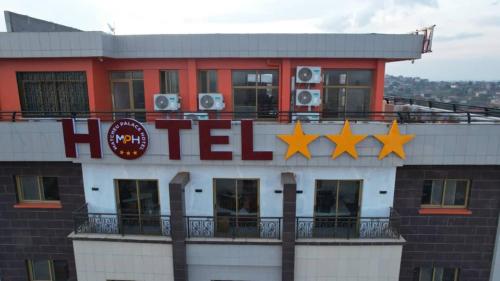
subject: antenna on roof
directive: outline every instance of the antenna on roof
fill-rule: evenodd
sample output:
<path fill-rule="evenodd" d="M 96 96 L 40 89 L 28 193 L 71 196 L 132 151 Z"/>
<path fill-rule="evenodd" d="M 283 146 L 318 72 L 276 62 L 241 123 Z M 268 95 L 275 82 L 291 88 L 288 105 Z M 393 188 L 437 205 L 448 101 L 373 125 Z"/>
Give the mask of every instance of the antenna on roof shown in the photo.
<path fill-rule="evenodd" d="M 110 33 L 113 33 L 111 34 L 115 35 L 115 28 L 116 30 L 115 26 L 114 22 L 112 26 L 110 23 L 107 23 L 107 25 L 109 29 Z"/>

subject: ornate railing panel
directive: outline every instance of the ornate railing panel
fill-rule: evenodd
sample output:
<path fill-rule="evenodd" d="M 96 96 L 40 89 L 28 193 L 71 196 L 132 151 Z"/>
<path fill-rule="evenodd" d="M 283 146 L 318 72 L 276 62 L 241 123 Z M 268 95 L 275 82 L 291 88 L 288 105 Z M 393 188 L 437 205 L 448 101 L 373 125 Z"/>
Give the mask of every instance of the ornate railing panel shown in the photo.
<path fill-rule="evenodd" d="M 257 238 L 280 239 L 281 235 L 281 218 L 273 217 L 227 216 L 212 217 L 202 216 L 188 216 L 186 219 L 187 237 L 222 237 L 245 238 Z"/>
<path fill-rule="evenodd" d="M 171 230 L 170 217 L 165 215 L 139 215 L 123 214 L 101 213 L 88 213 L 86 206 L 85 206 L 73 213 L 74 223 L 74 233 L 117 234 L 160 235 L 163 236 L 170 236 Z"/>
<path fill-rule="evenodd" d="M 364 239 L 381 239 L 390 238 L 395 239 L 399 238 L 399 217 L 395 211 L 391 209 L 391 215 L 388 217 L 328 217 L 324 216 L 312 217 L 297 217 L 296 226 L 296 234 L 297 238 L 328 238 L 349 239 L 353 238 Z"/>

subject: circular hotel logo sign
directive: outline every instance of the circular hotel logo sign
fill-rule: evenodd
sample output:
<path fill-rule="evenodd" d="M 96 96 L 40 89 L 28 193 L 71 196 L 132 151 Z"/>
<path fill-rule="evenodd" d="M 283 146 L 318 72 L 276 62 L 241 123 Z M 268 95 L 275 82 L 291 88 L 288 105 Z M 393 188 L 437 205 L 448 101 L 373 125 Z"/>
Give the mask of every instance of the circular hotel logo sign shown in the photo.
<path fill-rule="evenodd" d="M 111 126 L 108 132 L 107 139 L 110 148 L 117 156 L 123 159 L 130 160 L 136 159 L 142 156 L 145 152 L 148 146 L 148 135 L 146 130 L 142 124 L 133 119 L 121 119 L 114 122 Z"/>

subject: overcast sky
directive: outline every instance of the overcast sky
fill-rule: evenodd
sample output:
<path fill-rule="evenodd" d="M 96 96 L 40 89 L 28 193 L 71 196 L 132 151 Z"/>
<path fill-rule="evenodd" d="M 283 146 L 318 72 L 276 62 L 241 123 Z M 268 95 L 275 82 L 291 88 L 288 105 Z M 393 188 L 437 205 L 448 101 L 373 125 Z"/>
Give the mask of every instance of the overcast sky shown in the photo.
<path fill-rule="evenodd" d="M 0 8 L 75 27 L 80 29 L 109 31 L 107 24 L 115 26 L 117 34 L 192 33 L 381 33 L 407 33 L 419 28 L 436 24 L 433 53 L 423 55 L 423 59 L 412 62 L 390 63 L 387 67 L 387 74 L 425 77 L 434 80 L 500 80 L 500 0 L 374 0 L 370 1 L 304 0 L 164 0 L 160 1 L 96 0 L 0 0 Z M 0 31 L 5 31 L 5 24 L 0 24 Z"/>

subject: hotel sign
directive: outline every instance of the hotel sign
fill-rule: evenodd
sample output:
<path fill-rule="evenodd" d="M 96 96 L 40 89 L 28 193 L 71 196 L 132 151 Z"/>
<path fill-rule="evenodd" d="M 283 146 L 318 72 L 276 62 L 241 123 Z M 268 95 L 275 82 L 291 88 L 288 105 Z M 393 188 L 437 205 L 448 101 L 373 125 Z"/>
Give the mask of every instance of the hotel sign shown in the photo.
<path fill-rule="evenodd" d="M 107 142 L 114 154 L 123 159 L 130 160 L 137 159 L 146 153 L 149 141 L 148 135 L 144 126 L 136 120 L 130 119 L 121 119 L 114 122 L 110 127 L 107 134 Z M 200 160 L 233 160 L 233 153 L 229 151 L 212 151 L 212 145 L 229 145 L 229 135 L 212 135 L 212 130 L 219 129 L 231 129 L 232 124 L 231 120 L 200 120 L 198 123 Z M 62 119 L 66 158 L 77 158 L 76 143 L 89 143 L 92 158 L 102 158 L 100 137 L 101 138 L 99 119 L 87 119 L 88 133 L 84 134 L 75 132 L 73 119 Z M 191 120 L 157 119 L 155 123 L 155 129 L 165 130 L 168 136 L 168 142 L 169 160 L 181 160 L 181 143 L 180 130 L 192 130 Z M 296 122 L 292 134 L 281 134 L 276 136 L 289 146 L 285 156 L 286 160 L 297 154 L 310 159 L 309 145 L 322 136 L 313 134 L 306 134 L 303 130 L 300 122 Z M 372 136 L 383 145 L 379 153 L 380 160 L 392 153 L 405 160 L 404 145 L 413 139 L 415 135 L 404 135 L 400 133 L 398 123 L 394 120 L 388 134 L 376 134 Z M 344 153 L 355 159 L 359 158 L 355 146 L 369 135 L 354 135 L 351 130 L 350 123 L 346 121 L 341 131 L 336 134 L 328 134 L 324 136 L 336 145 L 331 157 L 335 159 Z M 268 161 L 273 160 L 273 151 L 255 151 L 254 145 L 253 120 L 241 120 L 241 160 L 249 160 Z"/>

